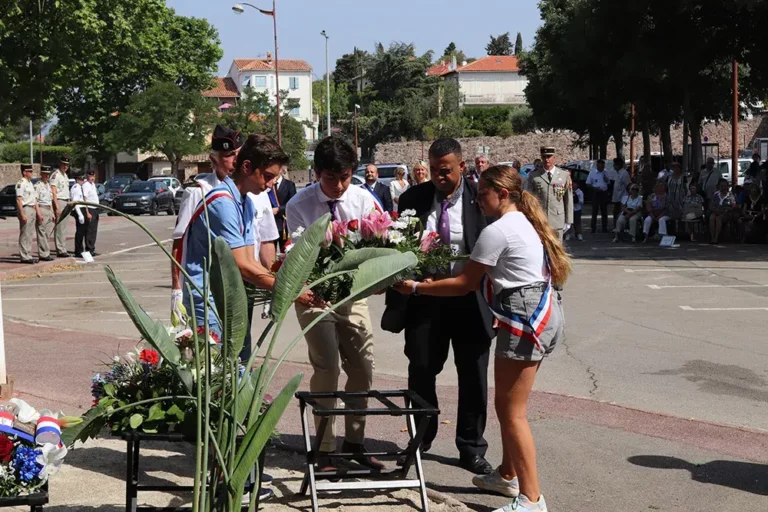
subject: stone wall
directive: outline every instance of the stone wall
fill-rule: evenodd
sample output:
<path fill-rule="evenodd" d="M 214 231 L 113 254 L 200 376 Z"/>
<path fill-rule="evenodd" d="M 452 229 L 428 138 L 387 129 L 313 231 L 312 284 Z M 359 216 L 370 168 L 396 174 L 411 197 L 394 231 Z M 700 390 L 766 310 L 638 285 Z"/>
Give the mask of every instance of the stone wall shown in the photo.
<path fill-rule="evenodd" d="M 517 159 L 524 163 L 531 162 L 539 157 L 539 147 L 544 146 L 554 146 L 557 150 L 557 162 L 589 159 L 589 149 L 576 146 L 577 135 L 572 132 L 556 132 L 528 133 L 507 138 L 491 137 L 463 138 L 459 140 L 464 150 L 464 155 L 468 162 L 473 159 L 479 147 L 490 146 L 490 162 L 502 162 Z M 376 147 L 374 159 L 375 163 L 404 163 L 411 166 L 426 156 L 430 142 L 408 142 L 381 144 Z M 739 128 L 739 147 L 743 149 L 751 147 L 755 138 L 768 138 L 768 115 L 741 122 Z M 729 157 L 731 152 L 731 125 L 727 123 L 709 123 L 703 127 L 703 136 L 713 143 L 720 143 L 720 157 Z M 672 129 L 673 150 L 675 154 L 682 154 L 683 137 L 681 125 Z M 659 137 L 651 137 L 652 152 L 661 152 Z M 639 132 L 635 140 L 637 154 L 642 153 L 642 137 Z M 608 158 L 616 157 L 615 145 L 611 139 L 608 148 Z M 625 135 L 625 157 L 629 155 L 629 137 Z"/>
<path fill-rule="evenodd" d="M 15 184 L 21 177 L 21 164 L 17 163 L 13 163 L 9 164 L 0 164 L 0 188 L 10 184 Z M 40 177 L 40 164 L 34 164 L 33 177 Z"/>

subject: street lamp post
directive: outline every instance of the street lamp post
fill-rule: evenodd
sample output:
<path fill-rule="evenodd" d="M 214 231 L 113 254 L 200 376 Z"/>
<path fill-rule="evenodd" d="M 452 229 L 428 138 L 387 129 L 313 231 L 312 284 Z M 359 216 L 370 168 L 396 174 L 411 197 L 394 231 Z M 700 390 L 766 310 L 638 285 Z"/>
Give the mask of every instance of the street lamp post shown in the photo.
<path fill-rule="evenodd" d="M 278 144 L 282 145 L 281 110 L 279 82 L 279 70 L 278 47 L 278 42 L 276 16 L 276 0 L 272 0 L 273 7 L 271 11 L 259 8 L 251 4 L 246 2 L 235 4 L 231 9 L 236 13 L 241 15 L 244 11 L 244 6 L 250 7 L 265 15 L 273 17 L 274 45 L 274 60 L 276 88 L 276 95 L 277 139 Z"/>
<path fill-rule="evenodd" d="M 358 159 L 359 157 L 359 153 L 358 134 L 358 130 L 357 117 L 358 109 L 360 109 L 360 105 L 356 104 L 354 106 L 354 132 L 355 150 L 357 155 L 358 153 Z"/>
<path fill-rule="evenodd" d="M 329 37 L 324 29 L 321 34 L 325 39 L 326 72 L 326 98 L 327 130 L 327 136 L 331 136 L 331 125 L 330 102 L 330 81 L 329 62 L 328 41 Z"/>

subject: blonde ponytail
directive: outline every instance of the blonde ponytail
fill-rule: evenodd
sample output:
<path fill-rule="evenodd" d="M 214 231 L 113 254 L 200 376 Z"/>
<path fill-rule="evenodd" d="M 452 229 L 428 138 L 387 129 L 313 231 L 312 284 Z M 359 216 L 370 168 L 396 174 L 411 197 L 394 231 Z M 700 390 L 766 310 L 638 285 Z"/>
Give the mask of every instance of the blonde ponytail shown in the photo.
<path fill-rule="evenodd" d="M 525 216 L 532 225 L 541 240 L 549 260 L 552 282 L 558 286 L 563 286 L 572 272 L 572 264 L 559 236 L 551 227 L 539 201 L 533 194 L 522 190 L 522 178 L 515 169 L 505 166 L 494 166 L 481 173 L 481 180 L 483 180 L 496 190 L 506 189 L 509 193 L 509 198 Z"/>

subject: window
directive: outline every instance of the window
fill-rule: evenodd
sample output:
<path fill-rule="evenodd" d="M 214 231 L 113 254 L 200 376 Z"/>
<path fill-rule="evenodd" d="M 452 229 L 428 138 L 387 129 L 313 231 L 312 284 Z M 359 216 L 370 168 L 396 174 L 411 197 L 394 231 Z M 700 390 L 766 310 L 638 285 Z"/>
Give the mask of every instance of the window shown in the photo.
<path fill-rule="evenodd" d="M 290 108 L 290 115 L 297 117 L 300 115 L 300 107 Z"/>
<path fill-rule="evenodd" d="M 299 87 L 299 81 L 298 77 L 290 77 L 289 80 L 289 88 L 292 90 L 297 90 Z"/>
<path fill-rule="evenodd" d="M 249 75 L 245 75 L 242 79 L 242 88 L 244 89 L 252 86 L 250 82 L 252 77 Z"/>
<path fill-rule="evenodd" d="M 255 87 L 260 88 L 266 88 L 266 76 L 256 76 L 254 77 L 255 81 Z"/>
<path fill-rule="evenodd" d="M 289 110 L 291 116 L 296 117 L 300 116 L 300 103 L 298 99 L 290 98 L 286 106 Z"/>

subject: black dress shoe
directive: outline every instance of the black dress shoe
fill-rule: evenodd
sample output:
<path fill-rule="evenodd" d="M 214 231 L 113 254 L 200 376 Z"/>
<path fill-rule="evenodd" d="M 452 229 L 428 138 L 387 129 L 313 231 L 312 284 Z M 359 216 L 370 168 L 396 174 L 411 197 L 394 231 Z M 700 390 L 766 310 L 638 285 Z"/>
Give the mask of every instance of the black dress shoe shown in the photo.
<path fill-rule="evenodd" d="M 484 457 L 476 455 L 469 458 L 460 458 L 459 466 L 464 469 L 474 474 L 490 474 L 493 470 L 492 466 L 486 461 Z"/>
<path fill-rule="evenodd" d="M 62 253 L 57 253 L 57 257 L 62 258 L 70 257 L 70 254 L 67 252 L 60 252 Z"/>
<path fill-rule="evenodd" d="M 92 253 L 91 251 L 91 256 L 94 257 L 98 256 L 100 254 L 95 251 L 93 251 Z"/>
<path fill-rule="evenodd" d="M 53 257 L 49 256 L 47 257 L 41 257 L 40 256 L 39 261 L 53 261 L 56 259 Z"/>
<path fill-rule="evenodd" d="M 37 263 L 36 261 L 32 259 L 28 259 L 28 260 L 23 259 L 19 261 L 21 262 L 19 263 L 26 264 L 33 264 Z"/>
<path fill-rule="evenodd" d="M 82 258 L 82 253 L 76 253 L 73 255 L 77 258 Z"/>
<path fill-rule="evenodd" d="M 342 445 L 342 453 L 357 453 L 362 454 L 351 457 L 351 459 L 359 464 L 374 470 L 382 470 L 386 468 L 385 464 L 373 456 L 362 455 L 365 451 L 364 445 L 349 442 L 345 440 Z"/>

